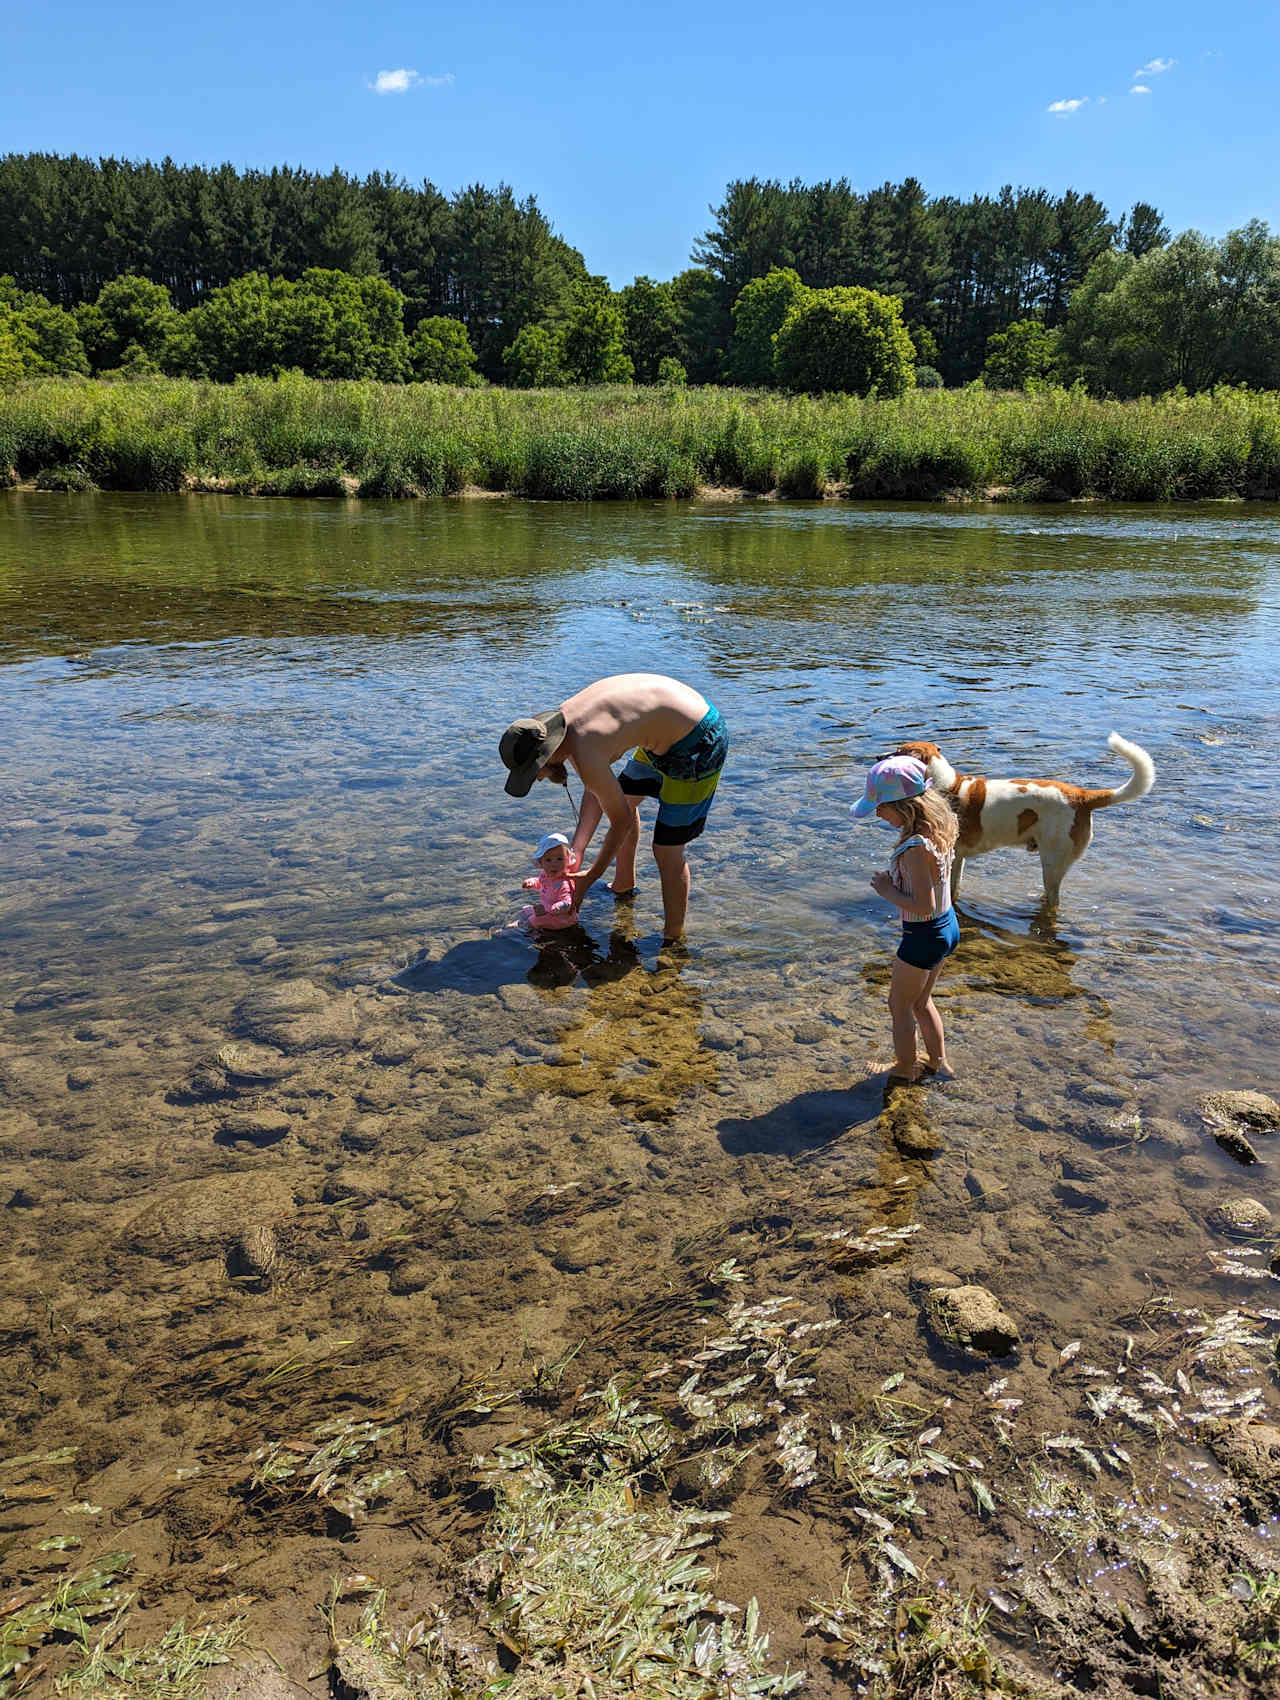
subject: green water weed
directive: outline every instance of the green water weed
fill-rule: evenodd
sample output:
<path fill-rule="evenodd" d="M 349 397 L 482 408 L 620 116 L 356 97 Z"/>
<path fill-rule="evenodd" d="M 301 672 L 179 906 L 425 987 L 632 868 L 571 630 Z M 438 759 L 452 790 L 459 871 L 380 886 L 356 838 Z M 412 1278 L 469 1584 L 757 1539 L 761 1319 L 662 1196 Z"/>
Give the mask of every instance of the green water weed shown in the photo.
<path fill-rule="evenodd" d="M 174 1624 L 159 1640 L 139 1647 L 114 1646 L 111 1628 L 98 1634 L 92 1645 L 82 1641 L 83 1662 L 56 1681 L 59 1694 L 91 1695 L 109 1700 L 182 1700 L 199 1692 L 209 1669 L 228 1662 L 230 1650 L 243 1641 L 245 1632 L 242 1618 L 219 1625 L 208 1624 L 188 1630 L 184 1619 Z"/>
<path fill-rule="evenodd" d="M 20 1692 L 39 1671 L 27 1668 L 45 1645 L 55 1641 L 73 1641 L 88 1647 L 91 1623 L 107 1617 L 115 1623 L 135 1597 L 119 1585 L 133 1565 L 132 1553 L 117 1552 L 104 1555 L 92 1564 L 62 1578 L 49 1594 L 41 1595 L 34 1589 L 19 1590 L 0 1606 L 0 1700 L 6 1700 Z"/>

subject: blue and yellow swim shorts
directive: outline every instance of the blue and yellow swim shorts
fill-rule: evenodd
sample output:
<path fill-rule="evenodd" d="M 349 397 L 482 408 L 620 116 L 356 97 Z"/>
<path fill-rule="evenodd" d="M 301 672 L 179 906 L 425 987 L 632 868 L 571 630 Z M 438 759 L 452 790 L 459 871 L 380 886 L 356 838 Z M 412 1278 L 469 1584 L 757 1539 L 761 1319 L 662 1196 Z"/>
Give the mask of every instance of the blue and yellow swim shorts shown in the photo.
<path fill-rule="evenodd" d="M 652 841 L 658 845 L 684 845 L 701 834 L 722 772 L 728 748 L 728 736 L 719 712 L 712 706 L 696 727 L 659 756 L 637 747 L 618 776 L 622 791 L 632 797 L 656 797 L 660 803 Z"/>

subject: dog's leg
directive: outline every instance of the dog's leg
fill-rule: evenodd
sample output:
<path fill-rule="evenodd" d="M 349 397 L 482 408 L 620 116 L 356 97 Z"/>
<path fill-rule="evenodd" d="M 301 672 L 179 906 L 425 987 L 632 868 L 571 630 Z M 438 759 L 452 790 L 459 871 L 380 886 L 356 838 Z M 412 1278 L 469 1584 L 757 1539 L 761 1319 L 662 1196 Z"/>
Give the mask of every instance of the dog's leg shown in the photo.
<path fill-rule="evenodd" d="M 1046 906 L 1054 909 L 1058 904 L 1061 884 L 1066 874 L 1087 848 L 1092 836 L 1092 814 L 1081 810 L 1069 832 L 1041 832 L 1039 849 Z"/>
<path fill-rule="evenodd" d="M 953 864 L 950 883 L 951 895 L 954 903 L 959 893 L 964 864 L 964 859 L 957 850 Z"/>

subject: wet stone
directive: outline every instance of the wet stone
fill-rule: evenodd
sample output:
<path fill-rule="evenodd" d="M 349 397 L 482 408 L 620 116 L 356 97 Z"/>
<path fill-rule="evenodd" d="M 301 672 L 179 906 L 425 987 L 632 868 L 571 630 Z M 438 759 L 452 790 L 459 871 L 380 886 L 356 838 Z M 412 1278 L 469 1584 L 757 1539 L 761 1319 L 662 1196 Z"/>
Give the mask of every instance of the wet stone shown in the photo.
<path fill-rule="evenodd" d="M 1061 1162 L 1062 1175 L 1066 1178 L 1094 1185 L 1103 1185 L 1109 1182 L 1112 1173 L 1105 1164 L 1095 1159 L 1072 1153 L 1064 1153 Z"/>
<path fill-rule="evenodd" d="M 85 987 L 52 982 L 45 982 L 18 996 L 13 1005 L 14 1013 L 22 1014 L 56 1009 L 77 1001 L 82 1001 L 89 995 Z"/>
<path fill-rule="evenodd" d="M 500 986 L 497 993 L 498 999 L 507 1010 L 514 1014 L 526 1015 L 540 1011 L 543 1001 L 534 987 L 522 982 Z"/>
<path fill-rule="evenodd" d="M 1177 1179 L 1186 1184 L 1199 1187 L 1218 1183 L 1220 1178 L 1219 1168 L 1200 1155 L 1192 1154 L 1179 1159 L 1176 1169 Z"/>
<path fill-rule="evenodd" d="M 420 1047 L 421 1042 L 415 1034 L 409 1032 L 386 1034 L 379 1038 L 372 1052 L 373 1060 L 381 1066 L 395 1066 L 409 1061 L 416 1053 Z"/>
<path fill-rule="evenodd" d="M 1215 1128 L 1214 1137 L 1217 1145 L 1245 1166 L 1259 1162 L 1258 1153 L 1248 1139 L 1234 1127 Z"/>
<path fill-rule="evenodd" d="M 968 1286 L 935 1288 L 929 1291 L 925 1303 L 926 1320 L 940 1340 L 974 1355 L 1005 1356 L 1019 1344 L 1020 1335 L 1016 1324 L 992 1293 L 977 1284 Z"/>
<path fill-rule="evenodd" d="M 92 1071 L 80 1068 L 70 1070 L 66 1077 L 66 1083 L 68 1090 L 75 1092 L 83 1091 L 91 1087 L 96 1083 L 97 1077 Z"/>
<path fill-rule="evenodd" d="M 1210 1092 L 1199 1097 L 1198 1107 L 1207 1120 L 1214 1122 L 1240 1122 L 1259 1134 L 1280 1131 L 1280 1104 L 1265 1094 L 1251 1090 Z"/>
<path fill-rule="evenodd" d="M 965 1172 L 964 1183 L 973 1201 L 989 1208 L 1001 1208 L 1009 1202 L 1008 1187 L 1004 1180 L 992 1171 L 972 1167 Z"/>
<path fill-rule="evenodd" d="M 233 1278 L 265 1284 L 277 1265 L 279 1248 L 275 1230 L 270 1224 L 260 1223 L 247 1226 L 234 1237 L 226 1255 L 227 1273 Z"/>
<path fill-rule="evenodd" d="M 923 1265 L 909 1272 L 908 1277 L 908 1284 L 912 1291 L 959 1287 L 965 1284 L 962 1277 L 947 1269 L 937 1265 Z"/>
<path fill-rule="evenodd" d="M 728 1022 L 717 1019 L 710 1019 L 703 1022 L 700 1027 L 700 1034 L 705 1047 L 717 1051 L 728 1051 L 734 1049 L 742 1036 L 740 1030 Z"/>
<path fill-rule="evenodd" d="M 599 1263 L 605 1255 L 599 1235 L 595 1233 L 566 1234 L 556 1244 L 552 1254 L 553 1267 L 563 1272 L 572 1273 L 582 1272 Z"/>
<path fill-rule="evenodd" d="M 1094 1212 L 1101 1212 L 1110 1208 L 1110 1199 L 1098 1187 L 1069 1179 L 1063 1179 L 1054 1188 L 1055 1195 L 1062 1203 L 1070 1208 L 1084 1209 Z"/>
<path fill-rule="evenodd" d="M 821 1043 L 831 1035 L 831 1030 L 825 1023 L 815 1020 L 802 1020 L 794 1025 L 792 1031 L 795 1042 L 799 1044 L 810 1045 Z"/>
<path fill-rule="evenodd" d="M 1020 1101 L 1015 1112 L 1018 1122 L 1024 1127 L 1032 1131 L 1049 1131 L 1057 1125 L 1059 1119 L 1044 1105 L 1028 1101 Z"/>
<path fill-rule="evenodd" d="M 273 1109 L 239 1111 L 225 1117 L 220 1126 L 216 1141 L 223 1144 L 246 1143 L 261 1147 L 276 1143 L 287 1135 L 291 1125 L 289 1117 L 281 1111 Z"/>
<path fill-rule="evenodd" d="M 1100 1082 L 1090 1082 L 1079 1087 L 1073 1095 L 1080 1101 L 1093 1106 L 1118 1108 L 1127 1103 L 1130 1095 L 1121 1088 Z"/>
<path fill-rule="evenodd" d="M 225 1252 L 247 1230 L 278 1226 L 292 1211 L 292 1193 L 284 1181 L 274 1176 L 239 1173 L 233 1176 L 216 1176 L 183 1184 L 154 1200 L 126 1226 L 123 1237 L 129 1249 L 146 1256 L 191 1261 Z"/>
<path fill-rule="evenodd" d="M 1259 1234 L 1266 1230 L 1272 1220 L 1270 1211 L 1258 1200 L 1242 1195 L 1223 1199 L 1209 1211 L 1208 1220 L 1212 1227 L 1230 1235 L 1249 1236 Z"/>
<path fill-rule="evenodd" d="M 1191 1153 L 1200 1149 L 1201 1139 L 1193 1130 L 1166 1118 L 1144 1118 L 1144 1128 L 1148 1141 L 1176 1151 Z"/>
<path fill-rule="evenodd" d="M 432 1287 L 441 1279 L 442 1271 L 439 1262 L 423 1257 L 415 1257 L 398 1264 L 389 1272 L 388 1286 L 391 1293 L 402 1296 L 410 1295 L 424 1291 Z"/>
<path fill-rule="evenodd" d="M 263 1044 L 273 1045 L 288 1053 L 347 1043 L 354 1038 L 354 1016 L 346 1000 L 334 1000 L 310 980 L 295 978 L 255 990 L 242 1000 L 235 1012 L 236 1025 L 241 1032 Z"/>
<path fill-rule="evenodd" d="M 385 1133 L 386 1119 L 375 1115 L 363 1115 L 355 1118 L 342 1133 L 340 1143 L 347 1150 L 362 1153 L 370 1153 L 377 1149 Z"/>
<path fill-rule="evenodd" d="M 286 1078 L 296 1071 L 297 1065 L 275 1049 L 243 1043 L 229 1043 L 219 1050 L 215 1060 L 230 1080 L 238 1084 L 270 1084 Z"/>

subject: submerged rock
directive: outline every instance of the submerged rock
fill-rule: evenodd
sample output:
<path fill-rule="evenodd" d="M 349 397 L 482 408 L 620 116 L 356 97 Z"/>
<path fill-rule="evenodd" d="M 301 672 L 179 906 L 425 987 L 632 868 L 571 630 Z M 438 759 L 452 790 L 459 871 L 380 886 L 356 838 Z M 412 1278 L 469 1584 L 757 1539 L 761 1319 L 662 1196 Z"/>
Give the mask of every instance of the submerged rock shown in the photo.
<path fill-rule="evenodd" d="M 278 1260 L 278 1242 L 274 1227 L 267 1223 L 255 1223 L 247 1226 L 235 1235 L 227 1251 L 226 1258 L 227 1272 L 231 1277 L 264 1285 L 269 1282 Z"/>
<path fill-rule="evenodd" d="M 124 1240 L 129 1249 L 142 1255 L 182 1263 L 226 1254 L 248 1234 L 277 1228 L 293 1210 L 292 1192 L 286 1183 L 273 1175 L 243 1174 L 214 1176 L 181 1184 L 151 1203 L 125 1227 Z"/>
<path fill-rule="evenodd" d="M 291 1127 L 290 1119 L 284 1112 L 270 1108 L 239 1111 L 225 1117 L 216 1136 L 218 1143 L 247 1143 L 261 1147 L 276 1143 L 287 1135 Z"/>
<path fill-rule="evenodd" d="M 1265 1094 L 1251 1090 L 1204 1093 L 1197 1101 L 1200 1112 L 1211 1123 L 1243 1123 L 1256 1133 L 1271 1133 L 1280 1131 L 1280 1104 Z"/>
<path fill-rule="evenodd" d="M 929 1290 L 925 1303 L 926 1320 L 942 1342 L 975 1355 L 1005 1356 L 1020 1343 L 1020 1334 L 1016 1324 L 992 1293 L 978 1285 L 956 1287 L 940 1287 Z"/>
<path fill-rule="evenodd" d="M 275 1046 L 287 1053 L 348 1043 L 354 1038 L 354 1014 L 348 1000 L 335 1000 L 313 982 L 303 979 L 291 979 L 253 991 L 236 1007 L 235 1018 L 238 1030 L 263 1044 Z"/>
<path fill-rule="evenodd" d="M 1249 1497 L 1268 1510 L 1280 1503 L 1280 1429 L 1269 1423 L 1246 1418 L 1241 1419 L 1223 1418 L 1205 1423 L 1199 1431 L 1218 1460 L 1241 1485 L 1255 1491 Z"/>
<path fill-rule="evenodd" d="M 223 1046 L 216 1055 L 216 1062 L 233 1082 L 248 1084 L 271 1084 L 286 1078 L 296 1070 L 297 1065 L 274 1048 L 234 1042 Z"/>
<path fill-rule="evenodd" d="M 1244 1165 L 1250 1165 L 1259 1161 L 1258 1153 L 1249 1141 L 1234 1127 L 1214 1129 L 1214 1138 L 1219 1146 Z"/>
<path fill-rule="evenodd" d="M 1243 1236 L 1252 1236 L 1263 1232 L 1271 1222 L 1271 1212 L 1258 1200 L 1244 1196 L 1236 1196 L 1221 1201 L 1210 1210 L 1208 1220 L 1211 1226 L 1229 1234 Z"/>

